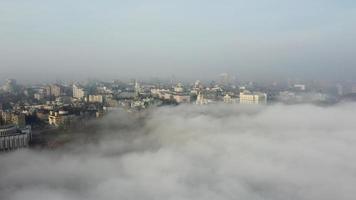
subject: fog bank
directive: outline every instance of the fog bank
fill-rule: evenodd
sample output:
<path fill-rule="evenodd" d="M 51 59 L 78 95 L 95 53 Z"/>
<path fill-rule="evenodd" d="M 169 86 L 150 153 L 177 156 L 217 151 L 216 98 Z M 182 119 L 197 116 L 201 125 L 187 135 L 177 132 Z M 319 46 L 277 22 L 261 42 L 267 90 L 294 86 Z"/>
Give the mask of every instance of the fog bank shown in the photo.
<path fill-rule="evenodd" d="M 152 199 L 158 200 L 199 199 L 218 199 L 283 200 L 287 199 L 316 200 L 354 199 L 356 195 L 356 162 L 354 158 L 356 151 L 356 124 L 354 118 L 356 104 L 345 104 L 327 108 L 305 105 L 286 106 L 280 105 L 266 107 L 217 105 L 209 106 L 181 106 L 169 108 L 160 108 L 147 114 L 142 120 L 121 112 L 108 116 L 99 126 L 98 140 L 89 143 L 79 141 L 57 150 L 24 150 L 0 155 L 0 199 L 12 200 L 33 199 L 40 200 L 55 199 L 81 200 Z"/>

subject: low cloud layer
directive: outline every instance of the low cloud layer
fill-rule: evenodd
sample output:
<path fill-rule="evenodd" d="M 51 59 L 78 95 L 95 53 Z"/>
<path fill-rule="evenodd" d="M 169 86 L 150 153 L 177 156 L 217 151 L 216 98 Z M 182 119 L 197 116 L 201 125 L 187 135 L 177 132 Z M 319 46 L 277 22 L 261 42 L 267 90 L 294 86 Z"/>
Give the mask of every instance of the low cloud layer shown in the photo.
<path fill-rule="evenodd" d="M 79 141 L 59 150 L 43 151 L 26 150 L 0 155 L 0 199 L 13 200 L 31 199 L 42 200 L 89 200 L 144 199 L 148 200 L 213 199 L 286 200 L 284 199 L 315 200 L 356 199 L 356 162 L 354 158 L 356 151 L 356 125 L 354 116 L 356 104 L 346 104 L 333 107 L 325 108 L 308 105 L 288 106 L 279 105 L 266 107 L 252 107 L 215 105 L 211 106 L 182 106 L 171 108 L 161 108 L 151 112 L 142 117 L 132 116 L 122 113 L 112 115 L 99 125 L 101 129 L 94 136 L 99 139 L 92 142 Z"/>

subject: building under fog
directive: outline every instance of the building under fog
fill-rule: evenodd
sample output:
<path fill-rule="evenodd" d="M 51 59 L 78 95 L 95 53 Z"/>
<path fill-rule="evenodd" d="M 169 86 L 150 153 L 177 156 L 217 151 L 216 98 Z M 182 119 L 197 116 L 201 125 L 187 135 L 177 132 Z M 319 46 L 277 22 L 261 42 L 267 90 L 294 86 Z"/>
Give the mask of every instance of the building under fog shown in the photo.
<path fill-rule="evenodd" d="M 185 91 L 185 90 L 182 84 L 180 83 L 178 83 L 173 89 L 173 91 L 165 89 L 151 89 L 151 94 L 161 99 L 168 100 L 173 100 L 177 103 L 190 103 L 191 100 L 190 93 Z"/>
<path fill-rule="evenodd" d="M 31 138 L 31 128 L 29 127 L 24 128 L 20 129 L 17 126 L 13 125 L 7 125 L 3 126 L 0 126 L 0 151 L 8 151 L 16 149 L 23 148 L 28 146 Z"/>
<path fill-rule="evenodd" d="M 70 124 L 78 119 L 74 114 L 71 114 L 67 111 L 62 110 L 58 111 L 50 111 L 48 118 L 49 125 L 51 125 L 57 127 L 63 126 L 66 127 L 70 125 Z"/>
<path fill-rule="evenodd" d="M 240 104 L 266 104 L 267 102 L 267 95 L 266 93 L 256 92 L 251 92 L 246 90 L 240 93 Z"/>
<path fill-rule="evenodd" d="M 104 102 L 104 98 L 103 95 L 89 95 L 88 98 L 88 102 L 91 103 L 102 103 Z"/>
<path fill-rule="evenodd" d="M 223 102 L 229 104 L 233 104 L 238 103 L 238 99 L 234 98 L 233 98 L 228 94 L 226 94 L 223 98 Z"/>
<path fill-rule="evenodd" d="M 12 92 L 16 91 L 17 85 L 16 80 L 12 79 L 7 79 L 5 85 L 1 88 L 5 91 L 8 92 Z"/>

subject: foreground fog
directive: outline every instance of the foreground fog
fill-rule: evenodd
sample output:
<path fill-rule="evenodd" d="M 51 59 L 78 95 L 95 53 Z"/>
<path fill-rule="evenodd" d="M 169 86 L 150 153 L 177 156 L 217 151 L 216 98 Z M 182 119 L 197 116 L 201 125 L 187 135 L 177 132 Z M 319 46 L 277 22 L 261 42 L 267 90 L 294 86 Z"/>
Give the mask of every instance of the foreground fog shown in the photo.
<path fill-rule="evenodd" d="M 171 108 L 162 108 L 147 114 L 143 120 L 121 113 L 110 116 L 99 124 L 100 128 L 94 140 L 79 141 L 57 150 L 45 151 L 36 151 L 26 150 L 0 155 L 0 199 L 9 200 L 31 199 L 36 200 L 112 200 L 123 199 L 134 200 L 143 199 L 147 200 L 210 199 L 289 200 L 293 199 L 304 200 L 332 200 L 355 199 L 356 193 L 356 123 L 355 118 L 356 104 L 346 104 L 333 107 L 323 108 L 309 105 L 293 106 L 248 107 L 215 105 L 206 107 L 190 106 L 183 106 Z"/>

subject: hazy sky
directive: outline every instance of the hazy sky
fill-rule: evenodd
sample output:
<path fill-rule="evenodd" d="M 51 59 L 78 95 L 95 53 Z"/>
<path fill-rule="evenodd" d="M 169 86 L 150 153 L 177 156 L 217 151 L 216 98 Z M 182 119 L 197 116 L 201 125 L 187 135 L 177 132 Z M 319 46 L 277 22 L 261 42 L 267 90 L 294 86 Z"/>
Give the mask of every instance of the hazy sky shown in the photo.
<path fill-rule="evenodd" d="M 144 199 L 149 200 L 234 200 L 238 199 L 261 200 L 354 200 L 356 195 L 355 157 L 356 147 L 355 122 L 354 117 L 356 109 L 355 103 L 325 108 L 308 105 L 283 106 L 279 105 L 263 107 L 235 105 L 185 106 L 159 108 L 149 115 L 142 124 L 132 115 L 122 112 L 109 116 L 100 122 L 100 130 L 94 134 L 100 138 L 97 142 L 65 146 L 61 149 L 43 150 L 21 150 L 0 155 L 0 200 L 115 200 L 119 199 L 132 200 Z M 86 141 L 83 136 L 77 138 L 81 141 Z"/>
<path fill-rule="evenodd" d="M 171 76 L 193 78 L 215 77 L 222 72 L 227 72 L 248 78 L 273 77 L 287 77 L 354 78 L 356 73 L 356 2 L 352 0 L 221 0 L 108 0 L 104 1 L 70 0 L 0 0 L 0 79 L 10 77 L 26 80 L 36 80 L 86 78 L 154 77 Z"/>

